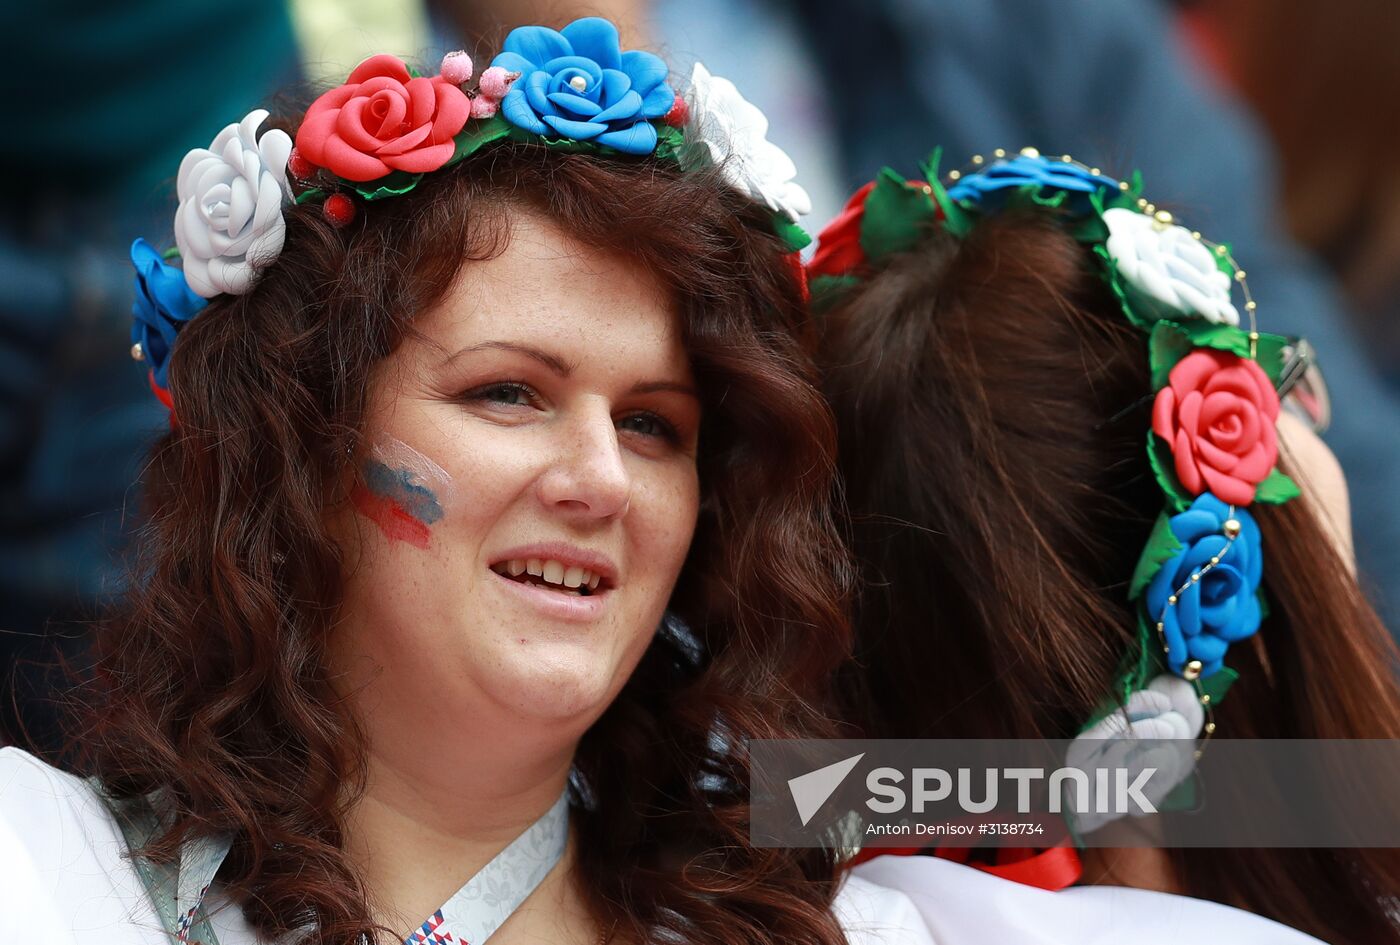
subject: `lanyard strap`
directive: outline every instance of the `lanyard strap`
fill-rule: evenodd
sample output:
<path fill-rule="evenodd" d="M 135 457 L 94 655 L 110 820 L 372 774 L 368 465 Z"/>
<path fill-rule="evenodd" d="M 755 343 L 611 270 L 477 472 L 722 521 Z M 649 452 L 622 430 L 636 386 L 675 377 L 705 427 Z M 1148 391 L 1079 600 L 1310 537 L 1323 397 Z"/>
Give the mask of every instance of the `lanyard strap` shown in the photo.
<path fill-rule="evenodd" d="M 231 843 L 229 836 L 202 838 L 183 845 L 178 862 L 158 864 L 143 856 L 133 856 L 132 861 L 166 931 L 180 944 L 218 945 L 218 940 L 202 909 L 202 904 L 218 868 L 228 853 Z M 138 851 L 162 825 L 154 806 L 145 798 L 117 801 L 106 798 L 129 849 Z"/>
<path fill-rule="evenodd" d="M 568 839 L 568 803 L 566 794 L 486 865 L 404 941 L 406 945 L 483 945 L 545 878 L 562 857 Z M 201 905 L 231 845 L 229 837 L 207 837 L 185 843 L 177 863 L 159 864 L 139 855 L 131 858 L 166 931 L 180 944 L 219 945 Z M 143 798 L 126 801 L 107 800 L 130 850 L 139 850 L 160 827 L 160 819 L 151 803 Z"/>
<path fill-rule="evenodd" d="M 568 838 L 568 795 L 561 795 L 552 808 L 497 855 L 416 930 L 403 940 L 406 945 L 483 945 L 536 888 L 562 857 Z"/>

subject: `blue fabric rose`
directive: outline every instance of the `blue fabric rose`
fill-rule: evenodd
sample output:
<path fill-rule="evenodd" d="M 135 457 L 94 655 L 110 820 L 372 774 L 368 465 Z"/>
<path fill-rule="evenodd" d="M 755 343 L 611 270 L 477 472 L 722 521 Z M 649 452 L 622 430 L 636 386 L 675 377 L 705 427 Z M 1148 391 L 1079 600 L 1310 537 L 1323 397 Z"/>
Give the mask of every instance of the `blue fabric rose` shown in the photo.
<path fill-rule="evenodd" d="M 141 345 L 145 362 L 149 364 L 157 386 L 166 390 L 168 361 L 177 333 L 187 321 L 205 307 L 208 301 L 192 291 L 180 269 L 166 264 L 159 253 L 143 239 L 138 239 L 131 245 L 130 256 L 136 271 L 131 341 Z"/>
<path fill-rule="evenodd" d="M 1248 512 L 1237 506 L 1231 516 L 1230 507 L 1208 491 L 1197 498 L 1188 509 L 1170 518 L 1170 529 L 1184 548 L 1162 566 L 1146 590 L 1145 600 L 1151 620 L 1162 619 L 1169 669 L 1179 674 L 1188 659 L 1202 662 L 1202 678 L 1218 672 L 1229 644 L 1255 634 L 1261 622 L 1261 612 L 1257 594 L 1262 571 L 1259 527 Z M 1239 535 L 1231 543 L 1224 534 L 1225 522 L 1232 516 L 1240 525 Z M 1190 578 L 1218 554 L 1222 560 L 1193 583 Z M 1168 606 L 1168 598 L 1184 586 L 1174 606 Z"/>
<path fill-rule="evenodd" d="M 667 68 L 661 59 L 644 51 L 621 52 L 616 27 L 604 18 L 591 17 L 577 20 L 560 31 L 533 25 L 512 30 L 492 64 L 520 74 L 501 103 L 501 114 L 512 124 L 535 134 L 592 142 L 631 154 L 650 154 L 656 147 L 658 134 L 649 121 L 667 115 L 675 101 L 675 92 L 666 84 Z"/>
<path fill-rule="evenodd" d="M 1118 188 L 1118 181 L 1101 174 L 1095 175 L 1075 164 L 1041 157 L 1032 157 L 1018 154 L 1010 159 L 993 164 L 980 171 L 964 176 L 948 190 L 949 197 L 956 201 L 968 200 L 978 203 L 1000 191 L 1031 185 L 1038 185 L 1051 189 L 1086 195 L 1099 190 L 1114 190 Z"/>

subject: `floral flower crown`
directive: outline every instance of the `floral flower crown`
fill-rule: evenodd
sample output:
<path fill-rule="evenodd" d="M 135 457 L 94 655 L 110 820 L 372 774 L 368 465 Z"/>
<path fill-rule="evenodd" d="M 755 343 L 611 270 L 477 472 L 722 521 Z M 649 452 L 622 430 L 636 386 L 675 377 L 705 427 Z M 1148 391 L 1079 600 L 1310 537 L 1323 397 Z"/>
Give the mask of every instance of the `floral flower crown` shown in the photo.
<path fill-rule="evenodd" d="M 1001 150 L 938 177 L 939 151 L 923 167 L 925 181 L 908 181 L 888 167 L 853 196 L 840 216 L 818 236 L 818 248 L 808 267 L 814 303 L 822 308 L 865 280 L 888 259 L 915 246 L 934 226 L 964 238 L 983 214 L 1017 208 L 1057 213 L 1077 240 L 1090 247 L 1128 322 L 1145 333 L 1155 399 L 1145 450 L 1166 502 L 1129 580 L 1128 597 L 1137 603 L 1139 645 L 1124 666 L 1119 696 L 1138 735 L 1193 739 L 1216 728 L 1207 718 L 1237 675 L 1222 662 L 1230 645 L 1255 634 L 1268 610 L 1261 590 L 1261 533 L 1247 507 L 1285 502 L 1298 495 L 1297 486 L 1276 467 L 1278 392 L 1290 339 L 1257 331 L 1255 303 L 1228 246 L 1209 242 L 1142 197 L 1140 176 L 1119 182 L 1068 157 L 1050 158 L 1029 147 L 1012 156 Z M 1094 718 L 1080 737 L 1107 739 L 1124 733 L 1116 702 Z M 1248 328 L 1242 328 L 1231 290 L 1240 286 Z"/>
<path fill-rule="evenodd" d="M 517 27 L 470 91 L 474 65 L 465 51 L 447 54 L 436 76 L 420 76 L 393 55 L 377 55 L 361 63 L 342 85 L 319 96 L 308 109 L 293 139 L 280 129 L 257 132 L 269 113 L 260 109 L 222 130 L 208 148 L 190 150 L 178 168 L 175 248 L 163 254 L 139 238 L 130 249 L 136 272 L 132 357 L 148 364 L 151 388 L 169 408 L 168 359 L 179 330 L 215 296 L 249 292 L 259 270 L 273 263 L 284 247 L 286 206 L 319 201 L 325 216 L 338 226 L 351 222 L 360 205 L 411 192 L 426 174 L 447 167 L 498 141 L 530 142 L 566 152 L 653 157 L 688 171 L 714 166 L 729 184 L 774 212 L 774 226 L 794 254 L 810 241 L 795 221 L 812 208 L 787 154 L 766 139 L 767 119 L 728 82 L 696 64 L 683 97 L 671 90 L 665 62 L 648 52 L 620 49 L 617 27 L 603 18 L 579 19 L 559 31 L 540 26 Z"/>

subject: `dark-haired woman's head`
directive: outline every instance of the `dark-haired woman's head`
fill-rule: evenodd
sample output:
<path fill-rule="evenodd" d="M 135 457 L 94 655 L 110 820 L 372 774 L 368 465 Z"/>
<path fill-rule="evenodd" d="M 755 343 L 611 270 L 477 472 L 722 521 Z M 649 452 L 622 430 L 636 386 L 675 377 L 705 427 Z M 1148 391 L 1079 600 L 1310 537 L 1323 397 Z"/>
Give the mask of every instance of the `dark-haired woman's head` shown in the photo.
<path fill-rule="evenodd" d="M 1136 635 L 1124 584 L 1161 501 L 1141 449 L 1147 427 L 1149 378 L 1139 334 L 1123 321 L 1086 252 L 1048 219 L 1008 216 L 988 217 L 963 241 L 937 230 L 825 314 L 822 346 L 826 388 L 838 418 L 841 464 L 858 557 L 865 571 L 859 594 L 859 647 L 880 652 L 868 684 L 880 727 L 899 726 L 931 736 L 1070 737 L 1111 689 L 1118 661 Z M 880 678 L 880 672 L 940 666 L 937 687 L 910 687 Z M 952 707 L 983 694 L 990 711 L 951 712 Z M 929 699 L 948 704 L 949 713 L 927 711 Z"/>
<path fill-rule="evenodd" d="M 367 775 L 387 758 L 406 771 L 464 757 L 506 765 L 519 745 L 574 771 L 579 864 L 590 908 L 635 939 L 669 930 L 694 941 L 838 940 L 827 906 L 834 887 L 826 855 L 756 851 L 747 844 L 745 739 L 822 731 L 822 689 L 846 649 L 843 558 L 828 509 L 835 431 L 803 350 L 804 307 L 789 259 L 767 211 L 705 171 L 685 173 L 659 160 L 564 153 L 507 141 L 425 177 L 411 193 L 369 205 L 342 227 L 310 205 L 288 209 L 284 249 L 246 294 L 218 297 L 183 329 L 168 366 L 176 423 L 156 448 L 144 484 L 149 517 L 137 581 L 103 634 L 101 706 L 84 734 L 97 773 L 120 795 L 167 788 L 176 819 L 149 850 L 168 857 L 189 834 L 231 830 L 235 845 L 220 879 L 263 933 L 285 933 L 313 917 L 334 941 L 351 941 L 368 919 L 364 890 L 342 847 L 346 820 Z"/>
<path fill-rule="evenodd" d="M 1152 381 L 1145 334 L 1128 322 L 1091 248 L 1075 237 L 1071 215 L 1042 207 L 987 213 L 959 238 L 932 221 L 909 249 L 892 254 L 824 312 L 820 362 L 839 431 L 839 454 L 853 547 L 861 572 L 855 614 L 857 671 L 845 677 L 853 713 L 871 735 L 883 737 L 1073 738 L 1103 703 L 1117 696 L 1125 659 L 1138 652 L 1138 624 L 1128 585 L 1164 500 L 1144 445 L 1152 425 Z M 1258 634 L 1231 647 L 1230 662 L 1241 673 L 1216 719 L 1229 737 L 1396 737 L 1400 713 L 1388 641 L 1309 495 L 1284 505 L 1252 507 L 1269 557 L 1263 584 L 1275 607 Z M 1383 905 L 1394 862 L 1359 851 L 1234 851 L 1176 851 L 1177 883 L 1189 892 L 1242 905 L 1332 940 L 1394 940 Z M 1326 911 L 1318 905 L 1320 887 L 1336 900 Z M 1281 465 L 1302 478 L 1285 447 Z"/>

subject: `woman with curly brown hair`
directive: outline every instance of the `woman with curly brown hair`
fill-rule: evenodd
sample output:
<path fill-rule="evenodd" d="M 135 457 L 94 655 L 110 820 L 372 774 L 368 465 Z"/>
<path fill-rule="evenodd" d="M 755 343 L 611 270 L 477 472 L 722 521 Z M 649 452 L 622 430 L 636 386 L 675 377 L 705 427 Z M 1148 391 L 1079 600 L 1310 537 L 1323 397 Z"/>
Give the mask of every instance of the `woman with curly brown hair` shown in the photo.
<path fill-rule="evenodd" d="M 818 943 L 836 945 L 903 900 L 864 882 L 838 887 L 829 853 L 754 848 L 747 833 L 747 740 L 825 733 L 821 699 L 847 644 L 845 560 L 828 510 L 835 433 L 798 336 L 807 320 L 789 240 L 803 196 L 766 140 L 742 140 L 744 103 L 728 84 L 701 73 L 681 105 L 655 56 L 620 51 L 609 23 L 584 19 L 563 30 L 519 29 L 469 94 L 470 60 L 456 53 L 435 77 L 416 76 L 391 57 L 375 57 L 312 106 L 293 139 L 252 115 L 181 165 L 178 269 L 138 242 L 138 355 L 174 413 L 144 478 L 149 520 L 130 594 L 102 631 L 97 700 L 79 740 L 92 780 L 83 781 L 11 748 L 0 753 L 0 939 L 121 942 L 524 942 Z"/>

